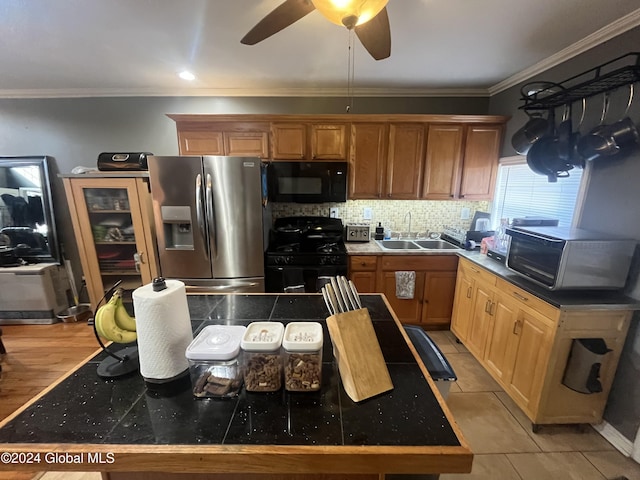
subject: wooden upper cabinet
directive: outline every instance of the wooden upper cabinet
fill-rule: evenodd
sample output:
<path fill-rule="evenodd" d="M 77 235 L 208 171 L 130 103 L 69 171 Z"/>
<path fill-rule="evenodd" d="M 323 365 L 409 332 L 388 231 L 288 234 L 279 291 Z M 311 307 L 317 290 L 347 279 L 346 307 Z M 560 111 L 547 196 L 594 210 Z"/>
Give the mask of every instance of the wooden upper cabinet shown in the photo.
<path fill-rule="evenodd" d="M 264 159 L 269 158 L 268 137 L 268 132 L 256 131 L 258 132 L 224 132 L 223 135 L 225 155 L 234 156 L 244 156 L 257 157 Z"/>
<path fill-rule="evenodd" d="M 178 130 L 179 152 L 182 155 L 225 155 L 224 148 L 223 135 L 222 131 L 186 131 Z"/>
<path fill-rule="evenodd" d="M 346 124 L 313 124 L 311 127 L 311 159 L 316 160 L 345 160 L 347 157 Z"/>
<path fill-rule="evenodd" d="M 251 130 L 242 125 L 218 124 L 200 125 L 198 129 L 178 129 L 179 151 L 180 155 L 214 155 L 247 156 L 265 158 L 269 158 L 269 133 L 265 130 Z"/>
<path fill-rule="evenodd" d="M 499 125 L 475 125 L 467 127 L 464 157 L 460 186 L 459 197 L 469 200 L 484 200 L 493 198 L 502 136 L 503 126 Z"/>
<path fill-rule="evenodd" d="M 277 160 L 345 160 L 347 157 L 346 124 L 308 124 L 291 122 L 293 123 L 272 123 L 271 128 L 273 150 L 272 151 L 272 159 Z"/>
<path fill-rule="evenodd" d="M 389 124 L 389 144 L 387 160 L 386 183 L 386 197 L 394 199 L 418 199 L 422 180 L 424 157 L 424 124 Z"/>
<path fill-rule="evenodd" d="M 349 199 L 375 199 L 380 198 L 382 194 L 386 160 L 386 151 L 388 132 L 386 124 L 380 123 L 368 124 L 352 123 L 351 128 L 349 166 Z"/>
<path fill-rule="evenodd" d="M 422 187 L 422 198 L 437 200 L 450 199 L 489 200 L 493 197 L 503 127 L 499 125 L 488 125 L 435 124 L 429 125 L 426 149 L 424 181 Z"/>
<path fill-rule="evenodd" d="M 452 124 L 450 125 L 429 125 L 426 147 L 426 155 L 425 170 L 422 194 L 422 198 L 436 200 L 451 199 L 456 197 L 461 174 L 464 132 L 465 126 Z"/>
<path fill-rule="evenodd" d="M 295 123 L 271 123 L 272 147 L 272 158 L 278 160 L 278 159 L 289 160 L 300 160 L 305 158 L 307 141 L 306 125 Z"/>

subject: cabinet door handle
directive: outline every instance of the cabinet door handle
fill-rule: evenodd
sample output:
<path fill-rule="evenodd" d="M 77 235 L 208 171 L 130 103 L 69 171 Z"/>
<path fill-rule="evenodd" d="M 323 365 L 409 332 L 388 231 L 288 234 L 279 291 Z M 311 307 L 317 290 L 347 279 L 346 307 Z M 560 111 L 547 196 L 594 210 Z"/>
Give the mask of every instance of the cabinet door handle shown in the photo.
<path fill-rule="evenodd" d="M 472 296 L 472 288 L 470 285 L 467 290 L 467 298 L 471 298 Z"/>
<path fill-rule="evenodd" d="M 514 322 L 513 334 L 515 335 L 519 335 L 522 326 L 520 318 Z"/>
<path fill-rule="evenodd" d="M 490 301 L 489 311 L 489 315 L 493 316 L 495 311 L 495 302 Z"/>
<path fill-rule="evenodd" d="M 485 313 L 489 313 L 489 311 L 491 300 L 487 300 L 485 306 Z"/>
<path fill-rule="evenodd" d="M 523 301 L 528 301 L 528 298 L 524 296 L 519 294 L 516 292 L 512 292 L 513 295 L 517 298 Z"/>
<path fill-rule="evenodd" d="M 472 267 L 468 267 L 469 269 L 475 273 L 480 273 L 479 270 L 475 269 Z"/>
<path fill-rule="evenodd" d="M 142 262 L 142 258 L 140 253 L 136 252 L 133 256 L 135 269 L 137 273 L 140 273 L 140 265 Z"/>

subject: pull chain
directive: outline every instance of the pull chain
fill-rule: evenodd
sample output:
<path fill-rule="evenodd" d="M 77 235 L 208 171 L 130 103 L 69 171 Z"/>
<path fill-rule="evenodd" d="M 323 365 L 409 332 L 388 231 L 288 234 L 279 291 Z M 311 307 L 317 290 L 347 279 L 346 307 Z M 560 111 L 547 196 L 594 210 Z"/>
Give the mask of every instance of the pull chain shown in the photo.
<path fill-rule="evenodd" d="M 348 35 L 348 58 L 347 93 L 347 99 L 348 103 L 346 107 L 346 113 L 350 113 L 353 107 L 353 86 L 355 67 L 355 54 L 353 46 L 354 38 L 354 34 L 353 29 L 350 29 Z"/>

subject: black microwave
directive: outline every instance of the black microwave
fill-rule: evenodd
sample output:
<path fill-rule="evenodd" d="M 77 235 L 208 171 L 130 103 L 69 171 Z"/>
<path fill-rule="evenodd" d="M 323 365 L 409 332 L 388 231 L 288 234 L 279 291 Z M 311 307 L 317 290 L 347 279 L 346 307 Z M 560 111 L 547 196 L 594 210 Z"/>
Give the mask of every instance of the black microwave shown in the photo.
<path fill-rule="evenodd" d="M 347 182 L 348 162 L 328 162 L 316 161 L 314 162 L 272 162 L 267 165 L 267 180 L 268 198 L 275 202 L 312 203 L 337 202 L 347 202 Z"/>

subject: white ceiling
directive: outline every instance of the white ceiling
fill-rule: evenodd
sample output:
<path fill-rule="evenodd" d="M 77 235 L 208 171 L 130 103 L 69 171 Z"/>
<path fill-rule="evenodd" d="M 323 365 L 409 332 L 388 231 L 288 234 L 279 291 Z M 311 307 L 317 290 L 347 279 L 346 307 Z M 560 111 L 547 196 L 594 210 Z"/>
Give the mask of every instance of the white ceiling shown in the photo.
<path fill-rule="evenodd" d="M 240 38 L 283 0 L 1 0 L 0 5 L 0 97 L 48 97 L 142 95 L 343 95 L 348 81 L 348 31 L 327 21 L 317 11 L 255 46 L 241 45 Z M 485 95 L 499 91 L 519 78 L 552 65 L 640 24 L 640 9 L 636 0 L 390 0 L 388 5 L 392 42 L 391 58 L 375 62 L 358 42 L 355 51 L 355 94 L 388 95 Z M 189 84 L 176 76 L 183 68 L 195 72 L 197 79 Z"/>

